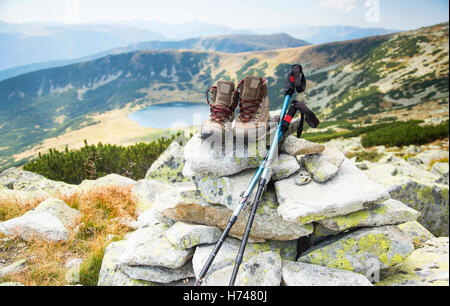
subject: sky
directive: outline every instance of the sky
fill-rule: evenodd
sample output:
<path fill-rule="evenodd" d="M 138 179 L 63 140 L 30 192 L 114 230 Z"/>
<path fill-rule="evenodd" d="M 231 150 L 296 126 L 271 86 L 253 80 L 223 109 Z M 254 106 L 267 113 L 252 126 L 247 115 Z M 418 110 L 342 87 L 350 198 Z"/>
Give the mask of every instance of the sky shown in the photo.
<path fill-rule="evenodd" d="M 0 20 L 13 23 L 19 23 L 36 21 L 45 22 L 76 23 L 85 23 L 107 21 L 143 20 L 156 21 L 173 24 L 196 20 L 201 22 L 219 25 L 224 25 L 237 29 L 306 24 L 311 25 L 347 25 L 363 27 L 379 27 L 391 29 L 407 30 L 443 22 L 449 20 L 449 0 L 291 0 L 112 0 L 0 0 Z"/>

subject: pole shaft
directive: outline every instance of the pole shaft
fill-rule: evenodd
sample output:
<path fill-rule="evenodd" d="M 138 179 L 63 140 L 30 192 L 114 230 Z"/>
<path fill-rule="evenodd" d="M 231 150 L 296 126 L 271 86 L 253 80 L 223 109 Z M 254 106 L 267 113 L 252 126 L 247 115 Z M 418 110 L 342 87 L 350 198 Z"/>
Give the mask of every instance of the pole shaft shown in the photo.
<path fill-rule="evenodd" d="M 195 285 L 195 286 L 199 286 L 202 282 L 206 274 L 214 260 L 221 247 L 225 240 L 228 235 L 229 232 L 237 219 L 237 217 L 233 216 L 232 216 L 229 221 L 227 225 L 220 238 L 216 244 L 214 249 L 210 255 L 196 280 Z"/>
<path fill-rule="evenodd" d="M 248 220 L 243 238 L 235 261 L 235 265 L 233 271 L 229 284 L 229 286 L 234 286 L 235 281 L 239 270 L 240 265 L 241 265 L 244 253 L 248 240 L 252 226 L 256 213 L 259 203 L 265 188 L 266 182 L 263 178 L 258 187 L 255 197 L 251 213 Z"/>
<path fill-rule="evenodd" d="M 250 217 L 249 217 L 244 235 L 240 247 L 238 254 L 235 261 L 235 265 L 233 269 L 232 275 L 230 279 L 229 286 L 234 286 L 240 266 L 242 262 L 243 257 L 256 212 L 266 184 L 270 179 L 270 170 L 273 161 L 278 150 L 278 142 L 282 139 L 283 133 L 281 128 L 283 119 L 286 114 L 290 99 L 290 95 L 286 94 L 285 98 L 280 114 L 280 118 L 279 123 L 275 132 L 275 136 L 272 141 L 270 149 L 264 161 L 260 167 L 262 171 L 257 192 L 254 201 Z"/>

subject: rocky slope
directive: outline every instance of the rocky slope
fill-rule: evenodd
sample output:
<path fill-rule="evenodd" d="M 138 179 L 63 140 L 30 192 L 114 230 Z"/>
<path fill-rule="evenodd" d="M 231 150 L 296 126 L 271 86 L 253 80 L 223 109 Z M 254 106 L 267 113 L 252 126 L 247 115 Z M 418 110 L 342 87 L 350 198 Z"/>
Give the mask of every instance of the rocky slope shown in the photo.
<path fill-rule="evenodd" d="M 270 84 L 269 96 L 272 109 L 277 109 L 281 103 L 282 87 L 291 64 L 295 62 L 302 63 L 309 81 L 305 101 L 326 120 L 334 119 L 357 118 L 386 111 L 393 111 L 421 104 L 434 103 L 448 108 L 448 23 L 408 32 L 372 37 L 358 40 L 279 50 L 233 54 L 193 51 L 145 51 L 108 56 L 94 61 L 30 73 L 0 82 L 0 140 L 2 144 L 0 151 L 1 165 L 9 165 L 14 162 L 11 156 L 35 145 L 47 138 L 52 137 L 96 123 L 90 116 L 95 112 L 103 112 L 131 105 L 142 105 L 165 102 L 177 102 L 181 99 L 196 102 L 204 101 L 204 90 L 220 78 L 239 80 L 248 73 L 267 77 Z"/>
<path fill-rule="evenodd" d="M 362 148 L 360 138 L 352 138 L 345 140 L 334 140 L 327 143 L 328 146 L 338 148 L 343 151 L 349 156 L 363 152 L 372 152 L 377 156 L 376 160 L 359 160 L 356 165 L 371 179 L 387 187 L 392 197 L 421 212 L 418 220 L 434 234 L 438 236 L 443 235 L 448 236 L 449 219 L 448 215 L 449 199 L 448 176 L 449 166 L 448 161 L 449 157 L 448 140 L 436 142 L 432 144 L 417 146 L 393 147 L 387 148 L 383 146 L 374 147 L 367 150 Z"/>
<path fill-rule="evenodd" d="M 396 192 L 390 187 L 370 180 L 365 174 L 364 166 L 346 158 L 336 144 L 319 145 L 289 136 L 281 147 L 280 158 L 274 166 L 272 178 L 258 211 L 236 285 L 365 285 L 448 285 L 448 238 L 436 238 L 415 220 L 426 210 L 419 211 L 391 197 Z M 98 285 L 189 285 L 201 269 L 237 203 L 240 193 L 246 186 L 265 151 L 265 141 L 230 152 L 210 148 L 210 142 L 201 142 L 195 134 L 190 140 L 178 139 L 152 166 L 144 179 L 137 182 L 115 175 L 84 182 L 78 186 L 51 181 L 37 175 L 12 168 L 0 174 L 0 193 L 4 198 L 15 196 L 32 197 L 37 195 L 50 197 L 60 193 L 71 193 L 104 185 L 132 186 L 132 193 L 136 201 L 136 220 L 127 222 L 136 230 L 125 236 L 123 240 L 111 242 L 104 253 Z M 62 202 L 47 200 L 25 215 L 0 223 L 0 232 L 7 236 L 18 235 L 26 240 L 32 235 L 51 240 L 64 241 L 69 224 L 77 213 Z M 250 208 L 246 206 L 206 276 L 204 285 L 227 285 Z M 16 266 L 6 266 L 1 271 L 8 271 Z M 203 152 L 200 159 L 197 152 Z M 427 201 L 428 206 L 436 204 Z"/>

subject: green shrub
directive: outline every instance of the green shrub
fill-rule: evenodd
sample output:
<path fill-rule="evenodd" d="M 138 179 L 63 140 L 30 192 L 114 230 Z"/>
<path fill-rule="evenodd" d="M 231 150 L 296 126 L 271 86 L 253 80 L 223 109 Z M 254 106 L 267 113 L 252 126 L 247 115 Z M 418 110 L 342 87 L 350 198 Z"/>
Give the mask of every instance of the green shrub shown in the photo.
<path fill-rule="evenodd" d="M 162 137 L 155 141 L 148 143 L 140 143 L 126 147 L 108 144 L 88 145 L 85 140 L 85 146 L 77 150 L 69 150 L 59 151 L 51 148 L 47 154 L 40 154 L 37 159 L 29 162 L 24 165 L 24 170 L 34 172 L 53 180 L 62 181 L 73 184 L 79 184 L 85 179 L 96 179 L 111 173 L 115 173 L 129 177 L 136 180 L 144 178 L 145 174 L 151 165 L 170 144 L 175 136 L 169 138 Z"/>
<path fill-rule="evenodd" d="M 326 142 L 333 139 L 340 138 L 347 138 L 356 137 L 368 132 L 373 131 L 389 125 L 385 123 L 376 124 L 364 127 L 354 127 L 349 131 L 336 132 L 335 130 L 329 129 L 325 132 L 313 133 L 305 133 L 302 137 L 310 141 L 315 142 Z M 319 128 L 322 128 L 322 122 L 319 126 Z M 340 121 L 335 121 L 338 122 Z"/>
<path fill-rule="evenodd" d="M 391 122 L 397 120 L 397 117 L 393 116 L 389 116 L 391 117 L 385 117 L 378 119 L 378 122 Z"/>
<path fill-rule="evenodd" d="M 420 121 L 395 122 L 383 128 L 368 132 L 362 139 L 362 145 L 366 147 L 382 145 L 391 146 L 402 146 L 414 144 L 419 145 L 432 142 L 438 139 L 442 139 L 449 136 L 449 121 L 447 121 L 438 125 L 431 125 L 421 126 L 419 125 Z"/>

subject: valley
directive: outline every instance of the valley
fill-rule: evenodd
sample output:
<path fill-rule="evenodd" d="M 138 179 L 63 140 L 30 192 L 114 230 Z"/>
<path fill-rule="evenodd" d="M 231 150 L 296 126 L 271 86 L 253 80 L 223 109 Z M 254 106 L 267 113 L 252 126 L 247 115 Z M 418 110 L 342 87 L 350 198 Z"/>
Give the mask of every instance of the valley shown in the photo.
<path fill-rule="evenodd" d="M 378 36 L 356 40 L 275 50 L 246 52 L 233 54 L 209 51 L 175 50 L 158 51 L 149 50 L 110 55 L 91 61 L 33 72 L 5 80 L 0 82 L 0 168 L 20 164 L 51 147 L 63 148 L 68 145 L 72 148 L 82 145 L 85 138 L 90 143 L 102 142 L 125 144 L 152 139 L 165 131 L 142 128 L 127 118 L 127 114 L 135 110 L 156 103 L 183 102 L 204 102 L 204 90 L 220 78 L 237 81 L 249 73 L 266 77 L 270 83 L 269 95 L 272 110 L 279 108 L 286 74 L 292 63 L 299 63 L 303 65 L 308 82 L 307 90 L 303 98 L 311 108 L 319 114 L 322 121 L 344 120 L 364 124 L 374 123 L 387 116 L 402 120 L 419 117 L 430 123 L 439 123 L 448 119 L 448 75 L 449 71 L 448 52 L 448 23 L 407 32 Z"/>

